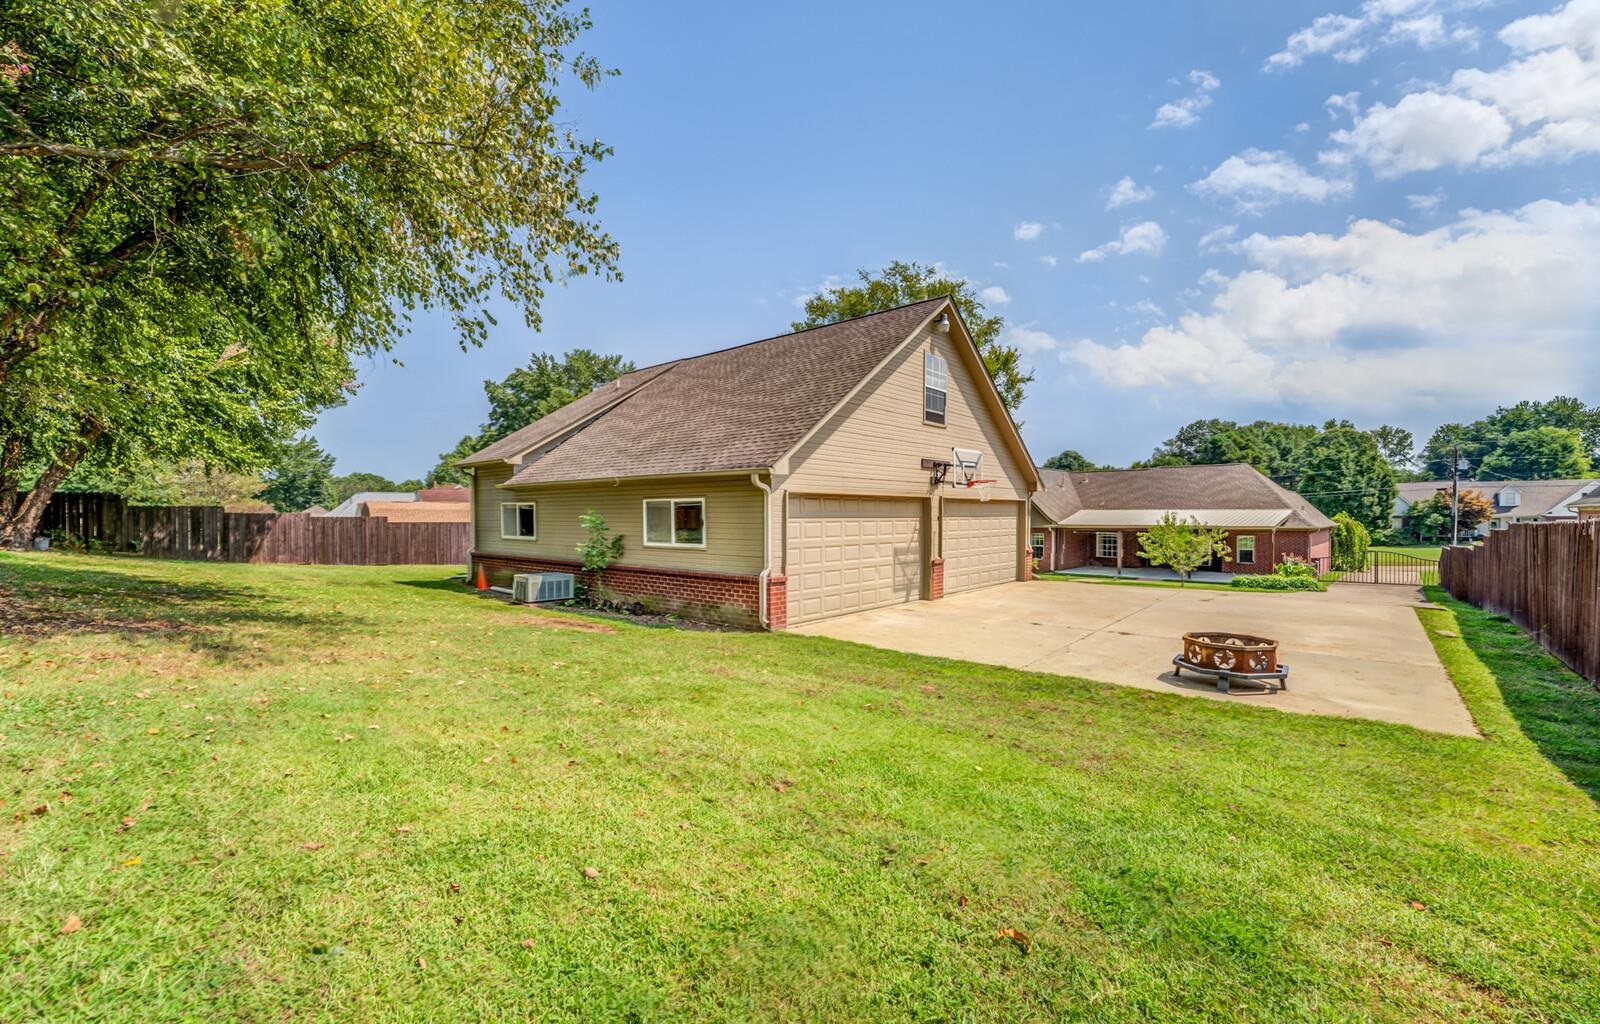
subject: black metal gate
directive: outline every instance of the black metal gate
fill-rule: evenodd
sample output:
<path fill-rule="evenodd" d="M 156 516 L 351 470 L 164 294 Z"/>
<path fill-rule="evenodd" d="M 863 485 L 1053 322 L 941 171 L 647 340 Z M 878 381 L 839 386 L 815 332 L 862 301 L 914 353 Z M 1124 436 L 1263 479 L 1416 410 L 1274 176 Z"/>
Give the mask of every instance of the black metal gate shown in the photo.
<path fill-rule="evenodd" d="M 1416 586 L 1435 585 L 1439 584 L 1439 565 L 1438 560 L 1392 551 L 1372 550 L 1367 553 L 1365 568 L 1341 573 L 1336 570 L 1329 578 L 1341 582 Z"/>

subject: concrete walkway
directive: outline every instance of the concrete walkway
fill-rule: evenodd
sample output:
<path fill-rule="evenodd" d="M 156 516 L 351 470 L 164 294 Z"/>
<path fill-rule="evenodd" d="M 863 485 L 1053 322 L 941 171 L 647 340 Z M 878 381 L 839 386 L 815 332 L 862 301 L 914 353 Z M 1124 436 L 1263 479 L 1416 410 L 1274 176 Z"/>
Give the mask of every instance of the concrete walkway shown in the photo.
<path fill-rule="evenodd" d="M 1084 566 L 1062 571 L 1062 575 L 1152 580 L 1178 582 L 1181 578 L 1178 573 L 1163 567 L 1126 567 L 1119 570 L 1113 567 L 1095 566 Z M 1208 570 L 1195 570 L 1190 577 L 1188 582 L 1230 584 L 1235 574 Z"/>
<path fill-rule="evenodd" d="M 894 606 L 795 627 L 794 632 L 829 637 L 909 652 L 1014 667 L 1295 712 L 1375 719 L 1456 735 L 1478 735 L 1469 712 L 1441 666 L 1412 608 L 1424 600 L 1415 587 L 1337 584 L 1324 593 L 1242 593 L 1040 580 L 1002 585 L 937 601 Z M 1173 677 L 1171 662 L 1184 632 L 1207 629 L 1264 635 L 1280 641 L 1280 659 L 1292 667 L 1286 692 L 1251 692 L 1247 683 L 1234 683 L 1232 695 L 1221 695 L 1209 680 Z"/>

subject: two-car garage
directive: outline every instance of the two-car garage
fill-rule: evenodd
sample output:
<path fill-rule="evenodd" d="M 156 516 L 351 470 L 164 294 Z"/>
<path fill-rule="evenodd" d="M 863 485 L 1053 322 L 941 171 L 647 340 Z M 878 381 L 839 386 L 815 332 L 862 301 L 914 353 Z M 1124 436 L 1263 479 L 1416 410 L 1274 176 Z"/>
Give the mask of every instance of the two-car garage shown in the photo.
<path fill-rule="evenodd" d="M 1016 580 L 1024 526 L 1018 501 L 950 500 L 940 502 L 939 544 L 929 549 L 936 504 L 928 499 L 789 495 L 785 528 L 788 622 L 793 624 L 927 598 L 930 561 L 942 549 L 945 595 Z"/>

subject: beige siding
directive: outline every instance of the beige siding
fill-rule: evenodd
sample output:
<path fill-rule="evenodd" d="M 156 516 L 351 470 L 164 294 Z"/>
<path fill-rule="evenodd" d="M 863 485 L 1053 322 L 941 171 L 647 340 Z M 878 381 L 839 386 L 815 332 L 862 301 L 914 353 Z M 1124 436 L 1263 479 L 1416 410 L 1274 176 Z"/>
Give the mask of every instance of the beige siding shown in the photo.
<path fill-rule="evenodd" d="M 792 624 L 888 605 L 920 600 L 923 587 L 922 503 L 912 499 L 889 500 L 841 497 L 796 496 L 790 498 L 788 576 L 788 621 Z"/>
<path fill-rule="evenodd" d="M 900 351 L 788 459 L 787 475 L 779 474 L 773 482 L 774 492 L 927 498 L 932 493 L 944 498 L 956 494 L 948 482 L 935 492 L 929 488 L 929 472 L 919 466 L 922 458 L 950 461 L 953 446 L 983 451 L 982 477 L 996 479 L 991 497 L 1002 501 L 1028 498 L 1028 470 L 1011 451 L 1008 426 L 993 415 L 981 392 L 989 386 L 964 340 L 928 327 Z M 946 425 L 923 423 L 923 357 L 931 345 L 950 365 Z M 773 539 L 776 570 L 785 550 L 784 502 L 775 501 Z M 930 538 L 940 537 L 938 501 L 933 502 Z"/>
<path fill-rule="evenodd" d="M 943 520 L 944 588 L 946 595 L 1016 580 L 1021 559 L 1019 524 L 1023 522 L 1021 506 L 1016 502 L 949 501 L 945 503 Z"/>
<path fill-rule="evenodd" d="M 613 533 L 624 537 L 624 553 L 619 564 L 754 575 L 762 569 L 762 495 L 746 477 L 685 477 L 571 485 L 507 488 L 498 486 L 510 478 L 512 466 L 479 466 L 473 486 L 477 550 L 484 553 L 567 559 L 577 559 L 576 547 L 583 537 L 578 518 L 591 507 L 603 514 Z M 643 545 L 643 501 L 648 498 L 699 498 L 706 499 L 706 545 L 705 549 L 650 547 Z M 537 502 L 538 537 L 532 540 L 501 537 L 500 504 L 519 501 Z"/>

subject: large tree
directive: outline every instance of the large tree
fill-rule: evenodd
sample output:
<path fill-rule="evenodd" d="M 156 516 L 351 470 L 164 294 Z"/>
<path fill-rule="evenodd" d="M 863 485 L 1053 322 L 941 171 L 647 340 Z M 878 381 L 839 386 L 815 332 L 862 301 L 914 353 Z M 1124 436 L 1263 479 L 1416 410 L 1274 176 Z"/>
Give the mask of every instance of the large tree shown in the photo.
<path fill-rule="evenodd" d="M 593 221 L 596 197 L 580 188 L 585 170 L 610 151 L 561 121 L 558 94 L 570 81 L 591 86 L 606 72 L 572 47 L 589 22 L 561 0 L 322 0 L 306 3 L 11 0 L 0 7 L 0 39 L 14 56 L 0 82 L 0 543 L 25 543 L 55 486 L 86 457 L 111 466 L 164 458 L 168 449 L 226 467 L 258 466 L 319 409 L 340 400 L 353 378 L 350 357 L 388 347 L 416 308 L 447 310 L 461 345 L 482 341 L 492 300 L 507 300 L 535 327 L 544 288 L 563 275 L 615 274 L 616 245 Z"/>
<path fill-rule="evenodd" d="M 1478 478 L 1485 459 L 1504 446 L 1513 434 L 1545 427 L 1576 432 L 1580 439 L 1580 449 L 1590 464 L 1600 463 L 1600 406 L 1588 406 L 1578 398 L 1558 396 L 1547 401 L 1524 401 L 1512 406 L 1503 406 L 1481 419 L 1470 423 L 1447 423 L 1436 429 L 1422 450 L 1421 457 L 1432 479 L 1448 479 L 1452 472 L 1451 462 L 1457 445 L 1466 464 L 1463 477 Z M 1530 471 L 1519 469 L 1514 472 L 1520 478 L 1535 478 Z M 1481 474 L 1483 479 L 1495 479 L 1493 472 Z"/>
<path fill-rule="evenodd" d="M 858 269 L 858 283 L 827 288 L 806 300 L 803 318 L 792 323 L 792 329 L 799 330 L 848 319 L 935 297 L 949 296 L 959 312 L 1000 395 L 1003 405 L 1014 414 L 1023 401 L 1026 386 L 1034 376 L 1022 368 L 1020 350 L 1001 341 L 1004 319 L 989 313 L 968 281 L 951 278 L 938 269 L 911 262 L 895 261 L 876 273 Z"/>
<path fill-rule="evenodd" d="M 314 438 L 307 436 L 282 446 L 264 476 L 265 486 L 259 496 L 279 512 L 298 512 L 313 506 L 328 507 L 335 503 L 332 469 L 335 462 L 334 457 L 322 450 Z"/>
<path fill-rule="evenodd" d="M 1373 435 L 1346 425 L 1339 424 L 1318 434 L 1306 447 L 1297 489 L 1320 510 L 1331 516 L 1345 511 L 1370 530 L 1388 529 L 1397 491 L 1393 470 L 1383 456 Z"/>
<path fill-rule="evenodd" d="M 441 454 L 440 461 L 427 477 L 428 485 L 466 483 L 468 476 L 454 464 L 463 458 L 634 369 L 634 364 L 619 355 L 601 355 L 584 347 L 566 352 L 561 358 L 547 353 L 533 353 L 527 366 L 516 369 L 500 381 L 484 380 L 484 389 L 489 405 L 488 416 L 478 432 L 464 436 L 450 451 Z"/>
<path fill-rule="evenodd" d="M 1068 449 L 1046 460 L 1042 468 L 1077 472 L 1096 471 L 1099 467 L 1075 450 Z"/>
<path fill-rule="evenodd" d="M 1580 434 L 1574 430 L 1550 426 L 1538 426 L 1512 432 L 1489 454 L 1482 459 L 1478 474 L 1480 479 L 1494 480 L 1513 479 L 1552 479 L 1587 477 L 1592 468 Z"/>

